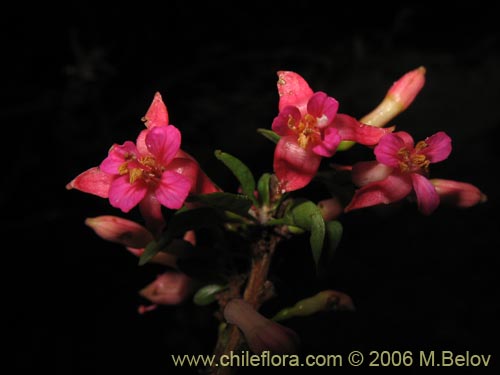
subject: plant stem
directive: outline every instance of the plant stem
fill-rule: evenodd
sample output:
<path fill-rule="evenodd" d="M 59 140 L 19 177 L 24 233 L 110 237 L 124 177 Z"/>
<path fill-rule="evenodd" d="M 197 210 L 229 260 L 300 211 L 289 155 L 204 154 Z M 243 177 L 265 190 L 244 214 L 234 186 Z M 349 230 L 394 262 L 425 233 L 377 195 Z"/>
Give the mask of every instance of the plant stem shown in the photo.
<path fill-rule="evenodd" d="M 281 235 L 273 233 L 266 229 L 262 231 L 260 238 L 252 244 L 251 248 L 252 252 L 252 264 L 249 276 L 243 296 L 243 300 L 249 302 L 257 311 L 264 301 L 265 295 L 265 289 L 264 285 L 267 280 L 269 269 L 274 251 L 281 238 Z M 241 332 L 236 325 L 228 325 L 225 330 L 219 333 L 218 339 L 214 353 L 216 357 L 216 364 L 222 355 L 226 355 L 230 356 L 231 352 L 236 352 L 243 342 L 243 338 Z M 216 366 L 211 368 L 209 373 L 215 375 L 231 375 L 235 370 L 231 367 Z"/>

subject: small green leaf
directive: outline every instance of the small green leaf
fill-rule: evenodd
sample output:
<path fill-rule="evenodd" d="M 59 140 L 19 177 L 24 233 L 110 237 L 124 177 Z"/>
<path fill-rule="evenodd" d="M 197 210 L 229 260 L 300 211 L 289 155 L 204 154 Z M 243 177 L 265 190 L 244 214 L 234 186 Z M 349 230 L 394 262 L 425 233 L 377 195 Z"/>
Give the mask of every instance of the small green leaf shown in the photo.
<path fill-rule="evenodd" d="M 145 248 L 144 252 L 141 255 L 139 259 L 139 265 L 141 266 L 149 262 L 160 250 L 159 245 L 158 247 L 158 242 L 155 241 L 151 241 Z"/>
<path fill-rule="evenodd" d="M 253 175 L 249 168 L 241 161 L 235 157 L 227 153 L 217 150 L 214 155 L 220 160 L 228 167 L 238 180 L 240 184 L 242 191 L 247 197 L 251 199 L 254 204 L 257 205 L 257 201 L 254 195 L 255 189 L 255 180 Z"/>
<path fill-rule="evenodd" d="M 330 221 L 325 223 L 326 228 L 327 244 L 327 250 L 328 262 L 332 259 L 335 252 L 342 237 L 343 231 L 343 226 L 339 221 L 335 220 L 336 221 Z"/>
<path fill-rule="evenodd" d="M 271 130 L 263 128 L 259 128 L 258 127 L 257 132 L 273 142 L 277 144 L 281 137 L 278 134 Z"/>
<path fill-rule="evenodd" d="M 257 188 L 259 194 L 259 198 L 262 205 L 265 206 L 269 206 L 270 200 L 270 188 L 271 176 L 273 176 L 269 173 L 264 173 L 260 178 L 258 181 Z"/>
<path fill-rule="evenodd" d="M 193 297 L 193 301 L 196 305 L 203 306 L 208 305 L 216 300 L 216 294 L 228 288 L 227 287 L 219 284 L 210 284 L 202 287 L 195 293 Z"/>
<path fill-rule="evenodd" d="M 309 201 L 305 201 L 291 208 L 288 214 L 291 222 L 289 224 L 297 226 L 306 230 L 310 231 L 310 243 L 314 261 L 317 268 L 323 247 L 325 235 L 325 223 L 320 210 L 315 203 Z"/>
<path fill-rule="evenodd" d="M 211 207 L 229 211 L 238 214 L 238 215 L 248 217 L 248 212 L 253 203 L 247 196 L 239 194 L 235 194 L 222 192 L 215 192 L 215 193 L 195 195 L 189 196 L 189 201 L 194 202 L 199 202 Z"/>

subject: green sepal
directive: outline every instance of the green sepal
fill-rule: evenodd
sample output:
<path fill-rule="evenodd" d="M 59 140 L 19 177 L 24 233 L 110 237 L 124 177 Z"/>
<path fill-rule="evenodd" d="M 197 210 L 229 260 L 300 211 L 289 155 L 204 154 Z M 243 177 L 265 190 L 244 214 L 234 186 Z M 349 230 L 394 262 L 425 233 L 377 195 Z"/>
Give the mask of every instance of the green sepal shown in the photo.
<path fill-rule="evenodd" d="M 335 220 L 333 221 L 329 221 L 325 223 L 326 234 L 327 242 L 326 240 L 327 256 L 327 261 L 331 261 L 338 246 L 341 240 L 343 233 L 343 226 L 339 221 Z"/>
<path fill-rule="evenodd" d="M 310 232 L 310 243 L 312 254 L 317 269 L 319 262 L 323 248 L 325 236 L 325 223 L 320 210 L 314 202 L 310 201 L 305 201 L 293 206 L 286 214 L 285 221 L 286 219 L 288 225 L 296 226 Z"/>

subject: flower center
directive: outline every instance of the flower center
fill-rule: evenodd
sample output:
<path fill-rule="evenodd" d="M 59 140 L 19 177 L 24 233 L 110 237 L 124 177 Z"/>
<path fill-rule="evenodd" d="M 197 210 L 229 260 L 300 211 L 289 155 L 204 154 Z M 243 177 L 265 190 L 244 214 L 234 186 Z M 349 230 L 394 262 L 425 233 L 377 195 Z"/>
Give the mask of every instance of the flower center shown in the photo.
<path fill-rule="evenodd" d="M 317 143 L 321 138 L 321 134 L 318 128 L 318 119 L 313 116 L 307 113 L 301 120 L 297 122 L 290 114 L 288 121 L 288 126 L 297 136 L 299 146 L 305 149 L 311 144 Z"/>
<path fill-rule="evenodd" d="M 423 173 L 427 174 L 429 169 L 430 161 L 426 158 L 425 154 L 419 153 L 429 145 L 424 141 L 419 141 L 414 150 L 408 150 L 408 148 L 404 147 L 399 150 L 397 154 L 399 158 L 399 163 L 400 171 L 404 173 Z"/>
<path fill-rule="evenodd" d="M 118 171 L 120 175 L 129 175 L 129 183 L 132 184 L 139 179 L 143 180 L 146 184 L 157 184 L 164 170 L 163 166 L 157 162 L 155 158 L 151 156 L 145 156 L 138 159 L 136 155 L 130 153 L 125 155 L 125 162 L 121 164 Z"/>

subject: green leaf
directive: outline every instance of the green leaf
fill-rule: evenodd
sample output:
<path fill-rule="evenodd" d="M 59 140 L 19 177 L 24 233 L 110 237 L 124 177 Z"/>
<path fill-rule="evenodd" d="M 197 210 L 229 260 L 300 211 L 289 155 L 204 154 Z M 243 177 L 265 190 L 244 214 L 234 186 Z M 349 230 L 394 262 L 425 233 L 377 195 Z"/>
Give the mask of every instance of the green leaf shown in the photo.
<path fill-rule="evenodd" d="M 203 306 L 208 305 L 216 300 L 216 294 L 228 288 L 227 287 L 219 284 L 210 284 L 202 287 L 195 293 L 193 297 L 193 301 L 196 305 Z"/>
<path fill-rule="evenodd" d="M 238 215 L 247 217 L 249 216 L 248 212 L 253 203 L 247 196 L 239 194 L 235 194 L 222 192 L 215 192 L 215 193 L 195 195 L 190 196 L 188 200 L 192 202 L 199 202 L 211 207 L 229 211 L 238 214 Z"/>
<path fill-rule="evenodd" d="M 259 179 L 258 181 L 257 188 L 259 194 L 259 198 L 262 205 L 265 206 L 269 206 L 270 200 L 270 186 L 271 178 L 272 174 L 268 173 L 264 173 Z"/>
<path fill-rule="evenodd" d="M 159 240 L 150 242 L 145 249 L 139 260 L 139 265 L 143 265 L 150 261 L 159 251 L 164 251 L 168 252 L 168 247 L 175 238 L 183 236 L 186 231 L 217 225 L 220 221 L 220 217 L 215 209 L 210 207 L 199 208 L 179 211 L 171 217 L 167 224 L 167 229 Z"/>
<path fill-rule="evenodd" d="M 343 231 L 343 226 L 339 221 L 335 220 L 336 221 L 330 221 L 325 223 L 326 227 L 327 245 L 327 252 L 328 262 L 332 259 L 335 252 L 342 237 Z"/>
<path fill-rule="evenodd" d="M 273 142 L 277 144 L 281 137 L 278 134 L 271 130 L 263 128 L 259 128 L 258 127 L 257 132 Z"/>
<path fill-rule="evenodd" d="M 305 201 L 291 208 L 288 214 L 290 220 L 290 224 L 300 227 L 306 230 L 310 231 L 310 242 L 313 258 L 317 268 L 322 251 L 325 235 L 325 223 L 320 210 L 315 203 L 309 201 Z"/>
<path fill-rule="evenodd" d="M 259 205 L 254 195 L 255 187 L 255 180 L 253 175 L 249 168 L 241 161 L 235 157 L 227 153 L 217 150 L 214 155 L 220 160 L 228 167 L 238 180 L 240 184 L 243 194 L 250 198 L 255 205 Z"/>
<path fill-rule="evenodd" d="M 139 259 L 139 265 L 141 266 L 149 262 L 160 250 L 159 246 L 157 241 L 151 241 L 145 248 L 144 252 L 141 255 Z"/>

